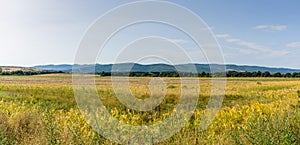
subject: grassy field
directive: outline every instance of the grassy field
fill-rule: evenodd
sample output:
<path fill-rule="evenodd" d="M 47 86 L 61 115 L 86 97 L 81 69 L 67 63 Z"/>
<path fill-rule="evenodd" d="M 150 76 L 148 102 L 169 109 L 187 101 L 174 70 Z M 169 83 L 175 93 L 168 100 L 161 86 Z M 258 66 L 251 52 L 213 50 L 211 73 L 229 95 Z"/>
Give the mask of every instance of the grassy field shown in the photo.
<path fill-rule="evenodd" d="M 227 78 L 226 91 L 222 107 L 212 124 L 204 131 L 199 130 L 200 121 L 209 99 L 211 86 L 209 78 L 200 78 L 200 94 L 197 108 L 186 126 L 173 136 L 159 144 L 259 144 L 300 144 L 300 79 L 278 78 Z M 42 76 L 0 76 L 0 144 L 115 144 L 95 132 L 87 123 L 77 107 L 73 92 L 71 75 L 44 75 Z M 133 125 L 145 125 L 159 123 L 171 114 L 180 96 L 180 80 L 177 78 L 163 78 L 167 86 L 167 91 L 166 96 L 161 105 L 149 112 L 140 112 L 133 110 L 127 108 L 119 102 L 114 93 L 111 84 L 110 77 L 97 77 L 96 81 L 98 92 L 102 101 L 112 116 L 125 123 Z M 138 98 L 145 98 L 149 97 L 150 92 L 147 86 L 149 82 L 152 78 L 130 78 L 131 90 Z"/>

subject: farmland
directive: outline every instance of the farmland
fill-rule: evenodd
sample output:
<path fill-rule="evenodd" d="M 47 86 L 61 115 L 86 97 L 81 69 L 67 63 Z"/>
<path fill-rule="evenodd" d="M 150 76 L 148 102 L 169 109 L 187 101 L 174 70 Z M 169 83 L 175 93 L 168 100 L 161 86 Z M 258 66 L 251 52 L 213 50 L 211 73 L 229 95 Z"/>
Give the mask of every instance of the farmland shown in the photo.
<path fill-rule="evenodd" d="M 157 144 L 251 144 L 300 144 L 300 79 L 294 78 L 227 78 L 226 91 L 224 98 L 223 104 L 215 119 L 205 131 L 199 130 L 199 125 L 210 96 L 210 91 L 211 87 L 210 78 L 192 78 L 199 79 L 200 85 L 200 94 L 196 109 L 187 124 L 181 130 L 171 137 Z M 60 74 L 58 75 L 53 74 L 49 75 L 27 76 L 0 76 L 0 144 L 116 144 L 104 138 L 89 126 L 78 108 L 74 95 L 71 75 Z M 165 98 L 162 103 L 156 108 L 148 112 L 141 112 L 126 108 L 123 104 L 119 102 L 114 93 L 110 77 L 101 77 L 97 76 L 96 81 L 97 89 L 101 99 L 107 110 L 112 116 L 126 124 L 135 125 L 146 125 L 159 123 L 171 114 L 180 96 L 180 78 L 163 78 L 167 86 L 167 90 Z M 147 86 L 152 77 L 132 77 L 130 80 L 131 90 L 137 98 L 148 98 L 150 93 Z"/>

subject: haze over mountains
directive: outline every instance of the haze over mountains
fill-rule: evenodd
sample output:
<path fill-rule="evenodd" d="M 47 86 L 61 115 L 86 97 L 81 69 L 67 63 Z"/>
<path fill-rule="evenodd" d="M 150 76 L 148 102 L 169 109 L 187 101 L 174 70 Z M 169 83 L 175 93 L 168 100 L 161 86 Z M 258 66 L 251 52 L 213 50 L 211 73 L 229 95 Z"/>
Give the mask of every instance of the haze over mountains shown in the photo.
<path fill-rule="evenodd" d="M 151 64 L 147 65 L 132 63 L 122 63 L 118 64 L 96 64 L 95 69 L 96 73 L 106 72 L 173 72 L 177 71 L 184 72 L 194 72 L 191 68 L 192 65 L 194 65 L 198 72 L 204 72 L 209 73 L 210 71 L 210 65 L 208 64 L 181 64 L 177 65 L 159 64 Z M 226 66 L 225 64 L 226 70 L 226 71 L 249 72 L 255 72 L 259 71 L 264 72 L 268 71 L 271 73 L 275 73 L 279 72 L 284 74 L 287 73 L 300 72 L 300 69 L 278 68 L 255 66 L 240 65 L 228 64 Z M 34 66 L 33 68 L 44 70 L 50 70 L 68 72 L 72 72 L 73 65 L 67 64 L 63 64 L 59 65 L 42 65 Z M 75 65 L 75 68 L 79 68 L 84 72 L 92 72 L 94 65 L 90 65 L 86 64 L 88 65 Z M 215 66 L 217 68 L 224 68 L 224 65 L 212 64 L 211 65 L 211 66 Z M 112 70 L 113 67 L 113 71 Z"/>

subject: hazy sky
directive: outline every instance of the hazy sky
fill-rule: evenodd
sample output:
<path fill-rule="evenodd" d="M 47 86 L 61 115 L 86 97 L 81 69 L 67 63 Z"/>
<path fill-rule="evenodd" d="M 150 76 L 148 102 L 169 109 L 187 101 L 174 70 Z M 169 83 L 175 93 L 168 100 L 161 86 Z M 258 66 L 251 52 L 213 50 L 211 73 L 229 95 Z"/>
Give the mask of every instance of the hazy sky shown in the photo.
<path fill-rule="evenodd" d="M 209 26 L 216 37 L 221 46 L 226 63 L 296 68 L 300 68 L 300 10 L 300 0 L 253 0 L 249 1 L 233 0 L 228 0 L 224 1 L 220 0 L 179 0 L 177 1 L 172 1 L 191 10 L 201 17 Z M 81 39 L 91 24 L 104 13 L 117 6 L 129 2 L 134 2 L 129 0 L 65 0 L 0 0 L 0 65 L 30 66 L 44 64 L 72 64 Z M 187 52 L 195 56 L 195 62 L 201 63 L 205 63 L 200 52 L 195 52 L 193 43 L 187 37 L 172 29 L 165 26 L 159 26 L 155 24 L 145 24 L 123 30 L 118 37 L 114 38 L 99 57 L 99 62 L 108 63 L 112 63 L 111 56 L 119 49 L 128 43 L 126 40 L 155 35 L 163 36 L 185 48 Z"/>

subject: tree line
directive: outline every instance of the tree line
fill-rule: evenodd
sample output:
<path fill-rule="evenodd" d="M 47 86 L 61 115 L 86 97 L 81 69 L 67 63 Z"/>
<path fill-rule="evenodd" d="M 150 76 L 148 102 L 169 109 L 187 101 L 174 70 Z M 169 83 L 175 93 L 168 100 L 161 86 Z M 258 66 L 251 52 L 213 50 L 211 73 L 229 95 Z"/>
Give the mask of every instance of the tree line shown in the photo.
<path fill-rule="evenodd" d="M 281 72 L 273 73 L 268 72 L 270 71 L 263 72 L 259 71 L 255 72 L 242 72 L 232 71 L 228 71 L 226 75 L 228 76 L 226 77 L 280 77 L 291 78 L 300 77 L 300 72 L 288 73 L 279 73 Z"/>
<path fill-rule="evenodd" d="M 122 76 L 139 77 L 183 77 L 181 76 L 188 77 L 210 77 L 210 74 L 208 73 L 203 72 L 198 74 L 198 73 L 180 72 L 103 72 L 99 73 L 95 73 L 101 76 Z"/>
<path fill-rule="evenodd" d="M 204 72 L 198 73 L 178 72 L 112 72 L 114 73 L 109 72 L 105 72 L 97 73 L 98 75 L 103 76 L 121 76 L 140 77 L 179 77 L 181 76 L 188 77 L 226 77 L 224 76 L 229 77 L 278 77 L 293 78 L 300 77 L 300 72 L 288 73 L 279 73 L 281 72 L 273 73 L 268 72 L 270 71 L 263 72 L 259 71 L 255 72 L 241 72 L 233 71 L 229 71 L 225 73 L 208 73 Z"/>
<path fill-rule="evenodd" d="M 48 70 L 38 71 L 24 71 L 20 70 L 14 71 L 2 71 L 2 69 L 0 69 L 0 75 L 7 76 L 11 75 L 20 76 L 25 76 L 36 75 L 47 74 L 62 73 L 64 72 L 61 71 L 52 71 Z"/>
<path fill-rule="evenodd" d="M 275 77 L 296 78 L 300 78 L 300 72 L 288 73 L 279 73 L 281 72 L 273 73 L 268 72 L 270 71 L 263 72 L 259 71 L 255 72 L 245 72 L 229 71 L 225 73 L 209 73 L 203 72 L 199 73 L 181 72 L 104 72 L 96 73 L 97 75 L 104 76 L 120 76 L 141 77 L 226 77 Z M 3 71 L 0 67 L 0 75 L 15 75 L 19 76 L 34 75 L 48 74 L 61 73 L 65 73 L 61 71 L 42 70 L 44 71 L 25 71 L 21 70 L 15 71 Z"/>

